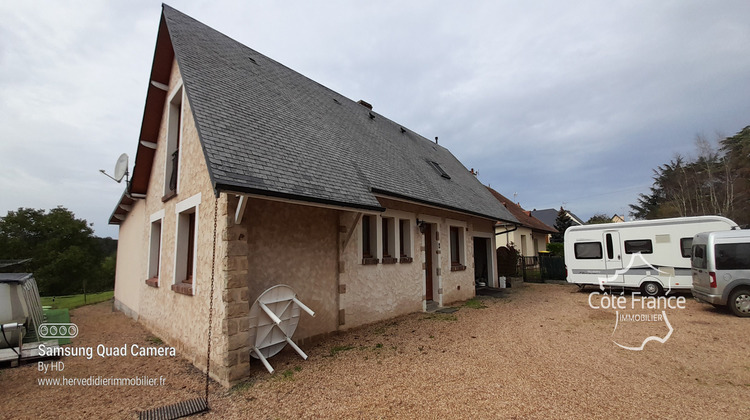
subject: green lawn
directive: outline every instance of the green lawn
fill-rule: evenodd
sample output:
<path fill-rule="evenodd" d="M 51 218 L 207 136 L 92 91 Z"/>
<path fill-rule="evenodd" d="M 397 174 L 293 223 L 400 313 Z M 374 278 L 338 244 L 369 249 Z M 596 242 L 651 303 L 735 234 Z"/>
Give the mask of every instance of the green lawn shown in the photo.
<path fill-rule="evenodd" d="M 87 294 L 84 302 L 84 294 L 67 296 L 47 297 L 41 297 L 42 305 L 45 306 L 50 306 L 54 309 L 71 309 L 90 304 L 102 302 L 113 298 L 114 291 L 100 292 L 102 293 Z"/>

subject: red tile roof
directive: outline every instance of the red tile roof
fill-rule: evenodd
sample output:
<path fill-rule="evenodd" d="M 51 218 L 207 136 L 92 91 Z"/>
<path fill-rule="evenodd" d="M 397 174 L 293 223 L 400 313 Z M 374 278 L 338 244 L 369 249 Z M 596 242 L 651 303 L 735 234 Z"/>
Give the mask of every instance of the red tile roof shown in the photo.
<path fill-rule="evenodd" d="M 527 211 L 514 202 L 493 189 L 489 187 L 486 188 L 495 196 L 495 198 L 499 201 L 518 219 L 522 226 L 538 231 L 546 233 L 557 233 L 556 229 L 544 223 L 540 220 L 530 215 L 530 211 Z"/>

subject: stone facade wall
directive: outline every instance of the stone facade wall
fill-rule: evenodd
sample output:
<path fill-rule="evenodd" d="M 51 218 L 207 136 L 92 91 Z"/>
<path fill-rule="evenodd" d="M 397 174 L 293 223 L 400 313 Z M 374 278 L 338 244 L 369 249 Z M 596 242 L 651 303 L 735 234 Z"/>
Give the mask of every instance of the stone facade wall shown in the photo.
<path fill-rule="evenodd" d="M 342 254 L 340 264 L 340 287 L 344 292 L 340 298 L 342 313 L 346 316 L 340 328 L 346 329 L 388 318 L 425 309 L 426 305 L 426 246 L 426 235 L 421 233 L 417 224 L 417 218 L 435 226 L 433 246 L 433 284 L 434 300 L 440 306 L 471 298 L 475 295 L 473 253 L 473 237 L 477 235 L 490 238 L 493 245 L 493 223 L 488 220 L 389 199 L 381 198 L 381 204 L 388 209 L 384 214 L 371 214 L 379 218 L 383 217 L 404 218 L 410 220 L 413 262 L 409 263 L 381 264 L 362 264 L 362 223 L 355 212 L 342 212 L 340 219 Z M 460 226 L 463 230 L 464 250 L 466 269 L 457 271 L 451 271 L 450 250 L 450 226 Z M 349 240 L 344 246 L 350 228 L 355 221 L 357 222 Z M 376 234 L 380 240 L 382 234 L 379 230 Z M 493 258 L 492 267 L 498 266 Z M 496 278 L 496 267 L 492 275 Z"/>
<path fill-rule="evenodd" d="M 342 227 L 340 235 L 341 245 L 349 237 L 349 241 L 343 249 L 341 260 L 339 264 L 341 289 L 343 293 L 340 296 L 343 323 L 341 328 L 349 328 L 421 310 L 423 309 L 424 275 L 420 257 L 421 238 L 412 214 L 406 213 L 396 213 L 390 212 L 385 215 L 397 218 L 407 218 L 411 219 L 412 250 L 413 262 L 407 263 L 382 264 L 382 254 L 378 254 L 381 263 L 369 265 L 362 264 L 362 220 L 357 218 L 357 212 L 342 212 L 339 223 Z M 382 232 L 373 232 L 377 236 L 381 236 Z M 371 217 L 381 217 L 378 213 Z M 352 228 L 351 236 L 348 236 Z"/>
<path fill-rule="evenodd" d="M 263 291 L 274 285 L 285 284 L 293 288 L 301 301 L 317 313 L 313 319 L 303 312 L 294 337 L 300 340 L 335 331 L 338 325 L 338 292 L 337 253 L 338 211 L 329 209 L 258 199 L 249 199 L 242 225 L 237 228 L 246 230 L 247 257 L 248 265 L 246 284 L 251 305 Z"/>
<path fill-rule="evenodd" d="M 168 112 L 169 104 L 165 101 L 149 186 L 146 199 L 138 200 L 124 222 L 120 226 L 120 239 L 117 252 L 130 255 L 127 259 L 117 261 L 116 305 L 129 308 L 128 313 L 199 368 L 205 370 L 212 257 L 212 245 L 215 197 L 187 97 L 183 96 L 182 129 L 179 162 L 179 187 L 175 196 L 164 200 L 164 185 L 168 180 L 165 172 Z M 173 291 L 171 285 L 182 282 L 175 275 L 178 210 L 187 203 L 196 204 L 195 262 L 192 296 Z M 223 383 L 228 383 L 226 355 L 227 338 L 220 333 L 226 309 L 223 303 L 221 271 L 217 268 L 214 302 L 211 376 Z M 158 281 L 148 285 L 149 244 L 151 219 L 161 217 L 161 245 Z M 168 97 L 179 87 L 181 79 L 176 61 L 173 61 Z M 216 266 L 221 267 L 221 257 L 226 253 L 224 242 L 218 240 L 216 253 L 218 258 Z M 218 203 L 219 214 L 226 214 L 226 195 L 222 195 Z M 223 232 L 226 227 L 226 218 L 219 217 L 217 232 Z M 137 305 L 129 304 L 132 295 L 137 295 Z"/>

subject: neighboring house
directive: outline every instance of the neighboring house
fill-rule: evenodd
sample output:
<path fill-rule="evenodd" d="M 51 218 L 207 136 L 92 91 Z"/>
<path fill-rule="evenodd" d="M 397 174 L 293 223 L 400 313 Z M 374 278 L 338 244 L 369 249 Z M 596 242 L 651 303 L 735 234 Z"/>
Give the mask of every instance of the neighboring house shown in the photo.
<path fill-rule="evenodd" d="M 164 5 L 159 28 L 132 178 L 109 222 L 119 225 L 115 306 L 141 323 L 205 371 L 212 267 L 215 280 L 211 376 L 226 386 L 249 376 L 251 305 L 262 292 L 273 285 L 286 284 L 294 288 L 300 300 L 316 312 L 314 319 L 303 314 L 295 335 L 296 342 L 404 314 L 471 298 L 475 293 L 475 271 L 482 270 L 496 286 L 495 221 L 518 222 L 448 150 L 375 112 L 367 103 L 350 100 L 173 9 Z"/>
<path fill-rule="evenodd" d="M 549 226 L 554 227 L 559 211 L 559 209 L 554 209 L 550 208 L 550 209 L 537 210 L 535 209 L 531 211 L 531 215 L 536 218 L 540 220 L 544 223 Z M 567 217 L 573 222 L 574 225 L 583 225 L 584 223 L 581 219 L 571 212 L 566 210 Z"/>
<path fill-rule="evenodd" d="M 550 235 L 557 232 L 557 230 L 531 215 L 531 213 L 498 192 L 488 186 L 487 188 L 500 203 L 518 220 L 520 224 L 514 224 L 501 221 L 497 222 L 495 227 L 497 248 L 507 246 L 511 244 L 525 257 L 538 257 L 540 251 L 546 251 L 546 243 L 549 243 Z"/>
<path fill-rule="evenodd" d="M 620 223 L 625 222 L 624 216 L 619 216 L 621 215 L 614 214 L 611 219 L 612 222 L 615 223 Z"/>

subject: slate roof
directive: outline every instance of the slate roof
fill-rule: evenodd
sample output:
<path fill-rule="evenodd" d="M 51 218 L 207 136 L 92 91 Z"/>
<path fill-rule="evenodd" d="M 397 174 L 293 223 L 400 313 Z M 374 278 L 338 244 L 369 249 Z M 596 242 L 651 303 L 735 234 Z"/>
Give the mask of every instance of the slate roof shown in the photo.
<path fill-rule="evenodd" d="M 554 209 L 550 208 L 551 209 L 534 210 L 530 211 L 532 216 L 551 226 L 554 226 L 559 210 Z M 578 225 L 584 225 L 583 221 L 574 214 L 569 211 L 567 213 L 573 222 Z"/>
<path fill-rule="evenodd" d="M 504 205 L 519 222 L 523 226 L 538 231 L 551 234 L 559 232 L 553 227 L 548 225 L 530 214 L 532 213 L 525 210 L 520 206 L 490 187 L 486 187 L 500 203 Z"/>
<path fill-rule="evenodd" d="M 366 209 L 383 210 L 375 194 L 401 198 L 497 220 L 517 221 L 448 150 L 369 109 L 327 88 L 170 7 L 163 4 L 163 17 L 155 55 L 161 51 L 162 31 L 166 28 L 178 64 L 214 186 L 217 190 L 250 193 Z M 431 161 L 439 164 L 451 178 L 442 177 L 432 165 Z M 134 168 L 133 183 L 144 177 Z"/>

